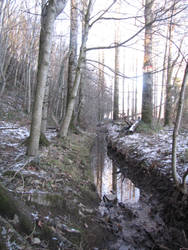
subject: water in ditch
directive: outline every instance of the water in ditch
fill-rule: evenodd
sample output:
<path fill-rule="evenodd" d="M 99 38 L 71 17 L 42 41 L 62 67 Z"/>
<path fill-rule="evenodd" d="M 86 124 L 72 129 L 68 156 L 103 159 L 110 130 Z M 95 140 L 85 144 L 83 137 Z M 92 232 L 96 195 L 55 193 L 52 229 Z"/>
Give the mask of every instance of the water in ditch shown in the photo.
<path fill-rule="evenodd" d="M 146 193 L 141 184 L 138 188 L 133 182 L 134 182 L 121 173 L 121 166 L 117 165 L 115 159 L 110 159 L 107 154 L 107 147 L 105 139 L 105 134 L 99 133 L 96 139 L 92 152 L 92 165 L 94 173 L 94 179 L 97 191 L 101 199 L 101 202 L 99 206 L 99 211 L 101 215 L 103 224 L 115 237 L 107 244 L 106 249 L 111 250 L 116 250 L 153 249 L 172 249 L 168 247 L 172 241 L 171 237 L 166 230 L 166 226 L 163 220 L 157 211 L 157 207 L 152 204 L 158 206 L 158 202 L 153 201 L 153 197 L 151 193 Z M 112 202 L 115 196 L 117 198 L 117 202 Z M 104 197 L 111 197 L 106 200 Z M 109 206 L 108 201 L 112 204 Z M 143 179 L 142 184 L 145 183 Z"/>

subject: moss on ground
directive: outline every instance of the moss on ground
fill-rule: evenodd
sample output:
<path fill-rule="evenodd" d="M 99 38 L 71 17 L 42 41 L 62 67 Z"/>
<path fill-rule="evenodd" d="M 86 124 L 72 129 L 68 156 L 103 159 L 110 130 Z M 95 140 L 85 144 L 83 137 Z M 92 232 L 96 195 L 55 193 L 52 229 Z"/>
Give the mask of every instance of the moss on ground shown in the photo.
<path fill-rule="evenodd" d="M 63 199 L 66 201 L 66 205 L 63 209 L 56 207 L 52 212 L 57 214 L 62 213 L 65 219 L 64 223 L 71 228 L 74 228 L 80 232 L 80 236 L 69 233 L 65 233 L 68 240 L 77 245 L 79 250 L 81 245 L 90 247 L 92 242 L 94 248 L 97 237 L 102 240 L 103 236 L 99 237 L 94 231 L 93 222 L 96 218 L 96 214 L 95 210 L 98 206 L 99 200 L 93 181 L 93 173 L 90 164 L 90 150 L 94 139 L 85 135 L 71 134 L 65 139 L 55 138 L 48 149 L 48 155 L 42 159 L 41 167 L 50 172 L 50 169 L 58 174 L 58 176 L 63 176 L 61 185 L 56 192 L 62 192 Z M 49 191 L 53 192 L 53 187 L 57 185 L 55 179 L 53 184 L 49 186 Z M 98 231 L 104 231 L 98 223 L 95 227 L 98 227 Z M 83 211 L 90 211 L 93 211 L 90 215 Z M 56 201 L 53 202 L 58 204 Z"/>

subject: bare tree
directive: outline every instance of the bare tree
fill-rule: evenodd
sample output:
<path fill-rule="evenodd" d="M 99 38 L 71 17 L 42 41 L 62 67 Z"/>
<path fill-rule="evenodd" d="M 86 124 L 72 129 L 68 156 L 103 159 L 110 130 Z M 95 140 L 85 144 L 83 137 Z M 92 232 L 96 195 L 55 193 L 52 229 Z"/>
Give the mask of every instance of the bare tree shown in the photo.
<path fill-rule="evenodd" d="M 68 133 L 68 131 L 70 124 L 77 96 L 80 83 L 81 76 L 81 72 L 83 67 L 83 64 L 85 60 L 84 56 L 85 54 L 86 44 L 88 39 L 89 29 L 90 28 L 89 23 L 91 12 L 93 4 L 93 0 L 89 0 L 88 7 L 84 18 L 85 22 L 82 34 L 82 38 L 79 56 L 76 69 L 76 73 L 74 81 L 74 85 L 71 94 L 71 98 L 70 98 L 68 103 L 67 110 L 64 121 L 63 122 L 60 131 L 60 136 L 66 137 Z"/>
<path fill-rule="evenodd" d="M 77 60 L 77 53 L 78 27 L 78 5 L 77 0 L 71 0 L 71 7 L 70 32 L 69 52 L 68 73 L 68 83 L 67 98 L 67 102 L 68 104 L 70 97 L 71 99 L 71 94 L 73 87 L 76 70 Z"/>
<path fill-rule="evenodd" d="M 49 66 L 51 49 L 54 24 L 56 17 L 62 12 L 65 7 L 67 0 L 55 1 L 56 0 L 44 1 L 42 6 L 41 29 L 40 38 L 39 53 L 38 62 L 37 81 L 36 92 L 33 110 L 32 116 L 32 120 L 30 132 L 30 138 L 28 147 L 27 154 L 31 156 L 33 155 L 37 155 L 39 147 L 39 142 L 41 130 L 42 110 L 43 102 L 48 71 Z"/>

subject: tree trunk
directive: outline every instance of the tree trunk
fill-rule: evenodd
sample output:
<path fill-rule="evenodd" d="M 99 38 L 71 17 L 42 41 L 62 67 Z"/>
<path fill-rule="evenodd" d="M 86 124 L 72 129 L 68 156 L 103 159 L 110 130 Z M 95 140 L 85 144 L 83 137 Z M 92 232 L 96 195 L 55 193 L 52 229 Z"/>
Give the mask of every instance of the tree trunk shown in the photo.
<path fill-rule="evenodd" d="M 49 95 L 49 80 L 47 80 L 45 89 L 45 93 L 43 103 L 42 115 L 41 128 L 41 133 L 45 134 L 47 126 L 48 113 L 48 109 Z"/>
<path fill-rule="evenodd" d="M 76 71 L 77 59 L 77 48 L 78 30 L 78 5 L 77 0 L 71 0 L 71 17 L 70 34 L 69 53 L 68 72 L 68 80 L 67 99 L 67 105 L 71 97 L 71 93 L 73 88 Z"/>
<path fill-rule="evenodd" d="M 169 38 L 168 36 L 169 44 L 168 51 L 167 68 L 167 72 L 166 89 L 166 95 L 165 104 L 164 121 L 164 126 L 168 126 L 171 125 L 172 121 L 172 95 L 171 91 L 172 87 L 172 75 L 173 71 L 172 62 L 172 39 L 174 26 L 173 22 L 174 6 L 171 11 L 171 15 L 170 22 L 168 27 L 169 31 Z"/>
<path fill-rule="evenodd" d="M 99 53 L 99 62 L 98 69 L 99 67 L 98 76 L 98 83 L 97 87 L 98 93 L 98 121 L 101 122 L 104 118 L 104 79 L 105 81 L 104 76 L 104 53 L 101 54 L 102 58 L 101 58 Z"/>
<path fill-rule="evenodd" d="M 143 82 L 142 103 L 142 121 L 148 124 L 152 124 L 152 113 L 153 109 L 152 96 L 152 91 L 153 79 L 152 66 L 153 68 L 152 61 L 152 24 L 151 24 L 153 19 L 152 6 L 154 2 L 153 0 L 145 0 L 145 11 L 144 15 L 145 19 L 145 29 L 144 50 L 144 65 Z"/>
<path fill-rule="evenodd" d="M 135 114 L 135 79 L 133 79 L 132 82 L 131 86 L 132 84 L 131 88 L 132 87 L 131 93 L 132 91 L 132 99 L 131 102 L 132 100 L 132 104 L 131 107 L 132 105 L 131 115 L 133 120 L 134 120 Z M 134 66 L 133 68 L 133 73 L 134 71 Z"/>
<path fill-rule="evenodd" d="M 166 77 L 166 61 L 167 53 L 168 43 L 168 39 L 166 38 L 165 48 L 163 61 L 163 65 L 162 80 L 162 85 L 161 92 L 160 103 L 159 110 L 158 123 L 159 123 L 161 118 L 162 112 L 162 108 L 164 96 L 164 89 Z M 168 36 L 168 28 L 167 30 L 167 38 Z"/>
<path fill-rule="evenodd" d="M 116 47 L 115 50 L 115 68 L 114 85 L 114 94 L 113 111 L 113 120 L 117 120 L 119 116 L 119 78 L 118 74 L 119 70 L 119 47 Z"/>
<path fill-rule="evenodd" d="M 177 139 L 178 135 L 180 126 L 182 115 L 184 101 L 184 97 L 186 85 L 188 81 L 188 64 L 187 62 L 184 74 L 184 76 L 181 88 L 178 106 L 178 112 L 177 110 L 176 120 L 173 133 L 172 153 L 172 173 L 174 181 L 176 185 L 180 190 L 182 192 L 187 194 L 188 192 L 188 190 L 186 184 L 186 177 L 188 174 L 188 170 L 184 175 L 182 180 L 181 182 L 177 172 L 176 165 L 176 160 L 177 162 L 176 155 Z"/>
<path fill-rule="evenodd" d="M 7 0 L 1 0 L 0 3 L 0 34 L 2 29 L 3 23 L 3 14 L 5 13 L 3 13 L 6 6 Z"/>
<path fill-rule="evenodd" d="M 30 139 L 27 151 L 27 155 L 33 156 L 37 155 L 39 147 L 39 142 L 41 129 L 42 109 L 46 83 L 49 65 L 51 49 L 54 24 L 56 17 L 61 13 L 64 8 L 66 4 L 67 0 L 64 0 L 56 2 L 55 0 L 51 0 L 46 3 L 43 7 L 42 13 L 41 24 L 40 42 L 39 49 L 38 65 L 37 78 L 37 82 L 35 99 L 34 104 L 32 116 L 32 120 L 30 132 Z"/>
<path fill-rule="evenodd" d="M 119 62 L 120 58 L 119 57 L 119 46 L 115 47 L 115 66 L 114 83 L 114 89 L 113 106 L 113 120 L 117 120 L 119 117 L 119 75 L 118 75 L 120 71 Z M 116 23 L 115 30 L 115 44 L 118 44 L 120 39 L 120 32 L 119 27 L 120 23 Z M 116 8 L 116 11 L 119 12 L 120 12 L 121 4 L 120 2 L 119 2 Z"/>
<path fill-rule="evenodd" d="M 81 72 L 85 58 L 83 58 L 85 54 L 86 45 L 87 39 L 88 41 L 89 26 L 89 22 L 91 11 L 92 6 L 93 4 L 93 0 L 90 0 L 88 4 L 88 7 L 87 12 L 85 16 L 85 23 L 83 32 L 82 37 L 82 42 L 81 44 L 79 56 L 76 70 L 76 74 L 74 82 L 74 84 L 68 104 L 66 115 L 60 130 L 60 136 L 66 137 L 68 133 L 68 131 L 73 113 L 74 108 L 79 87 L 80 83 L 81 76 Z"/>
<path fill-rule="evenodd" d="M 125 115 L 125 77 L 123 77 L 122 90 L 122 119 Z M 125 64 L 124 62 L 123 69 L 123 75 L 125 75 Z"/>
<path fill-rule="evenodd" d="M 130 84 L 128 80 L 127 84 L 128 84 L 127 96 L 128 94 L 127 99 L 127 116 L 129 119 L 130 113 Z"/>
<path fill-rule="evenodd" d="M 136 84 L 135 89 L 135 105 L 134 103 L 135 107 L 135 119 L 137 119 L 138 115 L 137 116 L 138 110 L 138 103 L 137 105 L 138 101 L 137 99 L 138 97 L 138 62 L 136 59 L 136 75 L 135 86 Z"/>
<path fill-rule="evenodd" d="M 169 40 L 169 47 L 168 57 L 167 68 L 167 73 L 166 90 L 166 96 L 165 107 L 164 122 L 164 126 L 166 126 L 171 125 L 172 119 L 172 114 L 171 116 L 172 110 L 172 100 L 171 102 L 172 97 L 171 92 L 172 86 L 171 82 L 172 78 L 172 72 L 173 72 L 171 64 L 171 49 L 172 43 Z M 169 39 L 170 40 L 171 40 L 171 31 L 170 33 Z"/>

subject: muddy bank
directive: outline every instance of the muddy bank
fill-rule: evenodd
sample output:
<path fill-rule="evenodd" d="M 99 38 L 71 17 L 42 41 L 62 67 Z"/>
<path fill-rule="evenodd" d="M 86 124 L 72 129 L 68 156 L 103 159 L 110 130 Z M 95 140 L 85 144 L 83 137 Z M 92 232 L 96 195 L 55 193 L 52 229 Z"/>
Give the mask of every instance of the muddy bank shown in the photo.
<path fill-rule="evenodd" d="M 177 190 L 174 185 L 169 171 L 159 171 L 161 170 L 147 161 L 146 156 L 136 151 L 136 147 L 134 147 L 134 141 L 131 141 L 131 146 L 128 142 L 131 138 L 127 139 L 127 145 L 125 136 L 122 143 L 122 137 L 115 136 L 109 133 L 107 136 L 108 149 L 109 155 L 117 166 L 119 166 L 119 171 L 132 180 L 136 186 L 143 190 L 141 194 L 140 200 L 150 204 L 150 208 L 149 214 L 158 228 L 147 234 L 153 241 L 155 248 L 147 248 L 150 249 L 176 249 L 178 250 L 184 247 L 188 247 L 188 242 L 187 238 L 188 234 L 188 199 Z M 160 164 L 157 158 L 156 160 L 157 164 Z M 154 157 L 151 162 L 154 162 Z M 137 140 L 135 144 L 139 143 Z M 124 147 L 121 147 L 123 143 Z"/>

